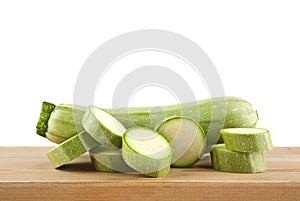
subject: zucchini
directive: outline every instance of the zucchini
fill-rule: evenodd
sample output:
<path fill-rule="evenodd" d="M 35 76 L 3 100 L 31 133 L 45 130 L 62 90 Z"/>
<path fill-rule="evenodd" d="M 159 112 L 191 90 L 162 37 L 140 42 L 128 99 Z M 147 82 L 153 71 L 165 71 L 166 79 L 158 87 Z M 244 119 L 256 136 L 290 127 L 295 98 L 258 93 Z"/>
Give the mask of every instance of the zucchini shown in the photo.
<path fill-rule="evenodd" d="M 106 145 L 113 145 L 119 148 L 121 148 L 122 142 L 121 144 L 122 136 L 125 133 L 126 129 L 118 120 L 111 115 L 104 111 L 98 108 L 93 106 L 89 106 L 84 115 L 82 119 L 82 124 L 84 128 L 95 140 L 101 144 Z"/>
<path fill-rule="evenodd" d="M 251 152 L 247 153 L 237 152 L 231 151 L 227 149 L 226 148 L 225 144 L 218 144 L 213 146 L 213 148 L 211 152 L 211 157 L 212 165 L 215 170 L 227 172 L 240 173 L 251 173 L 262 172 L 266 170 L 266 166 L 263 152 Z"/>
<path fill-rule="evenodd" d="M 86 108 L 81 106 L 61 104 L 62 105 L 57 105 L 51 114 L 51 115 L 48 121 L 48 128 L 47 132 L 56 136 L 67 139 L 75 135 L 83 130 L 83 128 L 81 124 L 81 120 L 85 112 Z"/>
<path fill-rule="evenodd" d="M 134 170 L 129 167 L 124 161 L 122 157 L 122 151 L 113 146 L 101 145 L 100 145 L 89 151 L 89 152 L 92 164 L 95 170 L 103 172 L 133 172 Z"/>
<path fill-rule="evenodd" d="M 261 128 L 229 128 L 225 129 L 222 129 L 221 132 L 224 142 L 228 150 L 242 152 L 260 152 L 272 150 L 273 147 L 271 138 L 269 130 Z"/>
<path fill-rule="evenodd" d="M 82 123 L 81 125 L 81 120 L 85 112 L 85 107 L 73 105 L 68 105 L 64 104 L 56 105 L 47 102 L 43 102 L 41 111 L 39 119 L 36 127 L 37 129 L 37 134 L 42 136 L 55 143 L 59 144 L 65 140 L 70 138 L 83 130 Z"/>
<path fill-rule="evenodd" d="M 187 167 L 191 166 L 196 163 L 199 159 L 205 148 L 205 134 L 202 128 L 193 120 L 189 118 L 180 116 L 178 117 L 173 117 L 169 118 L 159 125 L 156 131 L 164 136 L 171 142 L 173 147 L 174 147 L 174 151 L 172 159 L 172 167 Z"/>
<path fill-rule="evenodd" d="M 216 143 L 220 137 L 220 129 L 227 128 L 235 128 L 239 127 L 250 128 L 255 127 L 258 120 L 258 117 L 256 111 L 252 105 L 245 100 L 235 97 L 217 97 L 219 98 L 214 98 L 174 105 L 164 106 L 158 108 L 152 107 L 134 107 L 130 108 L 102 109 L 111 114 L 123 124 L 127 128 L 138 126 L 141 127 L 147 127 L 153 129 L 166 118 L 176 116 L 185 116 L 191 118 L 203 128 L 207 136 L 207 144 L 208 146 Z M 72 119 L 72 117 L 56 118 L 57 112 L 54 112 L 54 117 L 52 117 L 52 111 L 57 108 L 53 105 L 47 104 L 49 105 L 43 107 L 42 110 L 37 128 L 37 132 L 44 136 L 47 131 L 52 134 L 63 138 L 67 138 L 74 135 L 82 129 L 80 122 L 75 121 L 78 125 L 74 126 L 75 122 Z M 51 127 L 52 132 L 47 129 L 47 126 Z M 79 119 L 83 112 L 76 118 Z M 65 124 L 70 126 L 63 127 L 64 123 Z M 52 119 L 58 119 L 58 121 L 53 121 Z M 80 129 L 74 129 L 74 127 L 78 127 Z M 56 127 L 61 128 L 63 129 L 55 129 Z M 63 119 L 67 121 L 63 123 Z M 48 122 L 50 119 L 50 125 Z"/>
<path fill-rule="evenodd" d="M 56 147 L 47 152 L 47 156 L 54 168 L 57 168 L 69 162 L 83 154 L 88 150 L 99 145 L 97 142 L 92 139 L 88 139 L 91 138 L 85 131 L 83 131 L 79 133 L 79 134 L 72 137 L 62 143 Z"/>
<path fill-rule="evenodd" d="M 122 139 L 122 152 L 123 158 L 127 165 L 138 172 L 151 177 L 158 177 L 165 176 L 169 174 L 171 162 L 173 151 L 173 147 L 169 143 L 167 139 L 158 133 L 145 127 L 135 127 L 127 130 Z"/>

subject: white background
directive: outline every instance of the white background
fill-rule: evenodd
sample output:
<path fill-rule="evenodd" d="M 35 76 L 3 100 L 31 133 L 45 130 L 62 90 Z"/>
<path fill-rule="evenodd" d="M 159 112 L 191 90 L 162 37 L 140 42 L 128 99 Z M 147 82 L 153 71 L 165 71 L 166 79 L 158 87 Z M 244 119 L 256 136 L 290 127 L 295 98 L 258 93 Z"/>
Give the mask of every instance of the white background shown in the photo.
<path fill-rule="evenodd" d="M 125 32 L 148 28 L 169 30 L 185 36 L 197 43 L 208 55 L 215 65 L 222 79 L 226 95 L 239 96 L 253 103 L 259 112 L 260 119 L 259 126 L 271 129 L 274 146 L 300 146 L 299 118 L 300 114 L 299 78 L 300 56 L 300 1 L 239 1 L 155 1 L 115 1 L 111 0 L 106 2 L 94 1 L 11 1 L 0 1 L 0 66 L 1 108 L 0 117 L 1 133 L 0 146 L 13 145 L 35 146 L 54 145 L 45 139 L 35 134 L 35 125 L 37 121 L 42 101 L 49 101 L 55 103 L 73 103 L 73 91 L 77 76 L 86 58 L 100 45 L 110 39 Z M 161 88 L 150 87 L 139 90 L 132 98 L 131 105 L 166 104 L 176 103 L 176 98 Z M 95 95 L 96 106 L 107 107 L 110 103 L 112 85 L 108 85 L 100 92 L 101 96 Z M 208 94 L 204 85 L 200 83 L 196 94 L 197 98 L 206 98 Z M 168 58 L 152 55 L 147 56 L 156 64 L 166 62 Z M 113 72 L 108 79 L 114 80 Z"/>

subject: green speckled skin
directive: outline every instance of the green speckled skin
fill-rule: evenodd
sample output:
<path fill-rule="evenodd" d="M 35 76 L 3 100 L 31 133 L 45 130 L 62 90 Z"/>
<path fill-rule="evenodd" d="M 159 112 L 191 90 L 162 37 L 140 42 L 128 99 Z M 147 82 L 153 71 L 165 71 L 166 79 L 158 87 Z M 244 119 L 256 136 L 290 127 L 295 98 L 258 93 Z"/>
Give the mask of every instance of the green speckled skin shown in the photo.
<path fill-rule="evenodd" d="M 46 154 L 48 158 L 52 164 L 54 168 L 57 168 L 69 162 L 78 157 L 87 151 L 86 147 L 82 142 L 80 138 L 81 137 L 91 137 L 84 130 L 80 133 L 70 138 L 51 150 Z M 94 147 L 100 144 L 93 144 L 88 146 L 93 147 Z"/>
<path fill-rule="evenodd" d="M 62 105 L 57 105 L 53 111 L 48 121 L 48 127 L 47 132 L 51 134 L 61 138 L 68 139 L 75 135 L 83 130 L 83 128 L 81 122 L 83 116 L 85 112 L 86 108 L 84 107 L 73 105 L 68 105 L 60 104 Z"/>
<path fill-rule="evenodd" d="M 272 150 L 273 148 L 271 137 L 269 131 L 265 129 L 261 129 L 251 128 L 252 130 L 254 129 L 258 131 L 260 133 L 251 134 L 237 133 L 233 133 L 227 132 L 227 130 L 222 128 L 221 132 L 223 139 L 227 149 L 232 151 L 245 152 L 260 152 Z"/>
<path fill-rule="evenodd" d="M 56 105 L 47 102 L 43 102 L 42 107 L 39 118 L 36 128 L 36 133 L 44 137 L 49 136 L 49 140 L 55 143 L 59 144 L 63 141 L 70 138 L 83 130 L 83 128 L 81 124 L 81 120 L 86 108 L 81 106 L 71 105 L 59 104 L 61 105 Z"/>
<path fill-rule="evenodd" d="M 236 173 L 251 173 L 262 172 L 266 170 L 266 166 L 263 152 L 256 152 L 248 153 L 234 152 L 227 149 L 226 148 L 225 144 L 219 144 L 214 146 L 211 152 L 211 156 L 212 164 L 213 168 L 220 171 Z"/>
<path fill-rule="evenodd" d="M 130 167 L 140 173 L 146 175 L 150 177 L 160 177 L 168 175 L 170 171 L 171 161 L 172 160 L 173 148 L 171 148 L 171 151 L 168 157 L 160 159 L 156 159 L 148 157 L 138 153 L 134 150 L 128 144 L 126 140 L 126 134 L 132 129 L 130 129 L 123 135 L 122 146 L 122 155 L 124 160 L 127 164 Z M 142 128 L 131 128 L 134 129 L 144 129 Z"/>
<path fill-rule="evenodd" d="M 122 123 L 127 128 L 138 126 L 147 127 L 153 129 L 164 120 L 167 118 L 175 116 L 185 116 L 190 118 L 199 123 L 207 135 L 207 145 L 215 144 L 220 137 L 220 129 L 225 128 L 232 128 L 239 127 L 250 128 L 256 126 L 258 119 L 257 113 L 252 104 L 240 98 L 234 97 L 218 97 L 220 98 L 215 98 L 174 105 L 157 107 L 122 108 L 118 109 L 103 109 L 110 113 Z"/>
<path fill-rule="evenodd" d="M 216 143 L 220 137 L 220 129 L 227 128 L 234 128 L 238 127 L 251 128 L 256 126 L 258 119 L 256 111 L 250 103 L 240 98 L 234 97 L 218 97 L 220 98 L 215 98 L 174 105 L 155 107 L 138 107 L 111 109 L 102 109 L 111 114 L 123 124 L 127 128 L 138 126 L 147 127 L 153 129 L 164 120 L 167 118 L 175 116 L 185 116 L 190 118 L 199 123 L 204 130 L 207 136 L 207 144 L 208 146 Z M 68 121 L 63 121 L 61 120 L 70 118 L 62 118 L 62 116 L 56 113 L 61 113 L 65 115 L 65 113 L 59 112 L 55 112 L 55 117 L 51 115 L 50 132 L 48 129 L 48 132 L 60 137 L 65 138 L 75 135 L 78 130 L 79 133 L 81 126 L 80 121 L 78 124 L 71 119 Z M 42 129 L 38 128 L 37 132 L 44 136 Z M 80 120 L 80 114 L 76 119 Z M 78 129 L 75 131 L 76 125 Z"/>

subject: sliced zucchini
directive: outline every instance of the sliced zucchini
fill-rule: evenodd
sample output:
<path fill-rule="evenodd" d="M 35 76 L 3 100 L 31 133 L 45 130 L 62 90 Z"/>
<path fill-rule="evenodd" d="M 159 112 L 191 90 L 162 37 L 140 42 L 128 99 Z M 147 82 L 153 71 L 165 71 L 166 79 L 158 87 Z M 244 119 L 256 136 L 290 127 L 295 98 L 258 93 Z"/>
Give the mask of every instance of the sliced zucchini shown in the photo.
<path fill-rule="evenodd" d="M 92 164 L 95 170 L 105 172 L 133 172 L 134 170 L 127 165 L 124 161 L 122 155 L 122 151 L 114 146 L 100 145 L 89 151 L 89 152 Z"/>
<path fill-rule="evenodd" d="M 88 150 L 85 148 L 92 148 L 99 145 L 97 142 L 92 139 L 88 140 L 87 139 L 87 138 L 91 138 L 89 134 L 84 131 L 83 131 L 79 133 L 79 134 L 72 137 L 62 143 L 56 147 L 47 152 L 47 156 L 54 168 L 57 168 L 69 162 L 83 154 Z M 85 140 L 84 144 L 81 139 L 85 139 Z M 91 143 L 89 144 L 85 143 L 87 142 Z"/>
<path fill-rule="evenodd" d="M 226 148 L 225 144 L 218 144 L 214 146 L 211 152 L 211 156 L 212 164 L 213 168 L 220 171 L 238 173 L 251 173 L 262 172 L 266 170 L 266 166 L 263 152 L 257 152 L 247 153 L 237 152 L 231 151 L 227 149 Z"/>
<path fill-rule="evenodd" d="M 225 144 L 228 150 L 242 152 L 261 152 L 271 150 L 273 147 L 271 138 L 269 130 L 261 128 L 229 128 L 225 129 L 222 129 L 221 132 Z"/>
<path fill-rule="evenodd" d="M 191 166 L 197 162 L 204 151 L 206 142 L 205 134 L 203 130 L 200 125 L 190 118 L 177 116 L 178 117 L 172 117 L 166 120 L 157 127 L 156 131 L 166 137 L 173 146 L 174 147 L 174 151 L 172 159 L 172 167 L 187 167 Z"/>
<path fill-rule="evenodd" d="M 118 120 L 111 115 L 101 109 L 98 108 L 93 106 L 89 106 L 84 115 L 82 119 L 82 124 L 85 130 L 97 141 L 101 144 L 106 145 L 111 145 L 111 144 L 119 148 L 121 148 L 122 142 L 122 135 L 125 133 L 126 129 Z"/>
<path fill-rule="evenodd" d="M 169 174 L 171 162 L 173 151 L 173 147 L 169 143 L 167 139 L 158 133 L 148 128 L 144 127 L 135 127 L 127 130 L 123 137 L 122 146 L 122 153 L 124 161 L 126 162 L 128 166 L 141 173 L 151 177 L 158 177 L 165 176 Z"/>

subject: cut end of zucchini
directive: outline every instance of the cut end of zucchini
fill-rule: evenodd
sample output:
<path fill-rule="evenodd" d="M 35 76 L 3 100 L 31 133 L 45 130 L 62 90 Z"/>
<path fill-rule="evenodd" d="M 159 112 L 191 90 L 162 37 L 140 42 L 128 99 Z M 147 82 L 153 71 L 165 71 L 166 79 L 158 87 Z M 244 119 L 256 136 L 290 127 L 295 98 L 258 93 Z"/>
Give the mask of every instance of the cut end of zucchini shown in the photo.
<path fill-rule="evenodd" d="M 103 172 L 134 172 L 134 170 L 127 165 L 124 161 L 123 159 L 121 150 L 111 146 L 100 145 L 89 151 L 89 152 L 91 159 L 92 164 L 95 170 Z"/>
<path fill-rule="evenodd" d="M 55 105 L 51 103 L 47 102 L 43 102 L 38 122 L 37 121 L 36 130 L 37 128 L 36 132 L 37 134 L 43 136 L 44 138 L 47 131 L 48 125 L 48 121 L 50 117 L 52 112 L 55 108 Z"/>
<path fill-rule="evenodd" d="M 226 129 L 222 129 L 221 132 L 225 143 L 228 150 L 242 152 L 259 152 L 268 151 L 272 149 L 273 147 L 271 138 L 269 130 L 261 128 L 228 128 Z"/>
<path fill-rule="evenodd" d="M 163 136 L 156 132 L 147 128 L 141 127 L 129 128 L 123 136 L 123 157 L 128 166 L 141 173 L 153 177 L 157 177 L 166 176 L 170 170 L 171 160 L 173 152 L 173 148 L 169 143 Z"/>
<path fill-rule="evenodd" d="M 126 129 L 118 120 L 111 115 L 104 111 L 96 107 L 92 106 L 89 106 L 82 119 L 82 124 L 84 128 L 95 140 L 101 144 L 106 145 L 113 145 L 119 148 L 121 147 L 121 143 L 122 135 L 125 133 Z"/>
<path fill-rule="evenodd" d="M 219 144 L 214 146 L 211 152 L 211 156 L 212 164 L 213 168 L 220 171 L 238 173 L 251 173 L 262 172 L 266 170 L 266 165 L 264 160 L 264 156 L 263 152 L 257 152 L 247 153 L 237 152 L 231 151 L 227 149 L 226 148 L 225 144 Z"/>
<path fill-rule="evenodd" d="M 163 122 L 156 130 L 170 141 L 174 148 L 174 151 L 172 159 L 172 167 L 189 167 L 196 163 L 199 159 L 205 149 L 206 140 L 204 131 L 203 130 L 198 123 L 191 119 L 186 117 L 171 117 Z"/>

